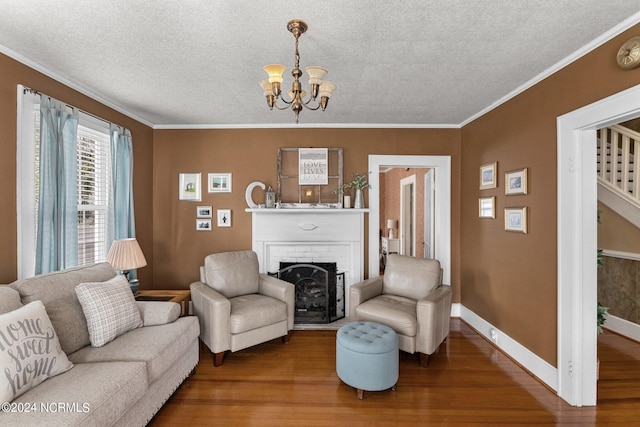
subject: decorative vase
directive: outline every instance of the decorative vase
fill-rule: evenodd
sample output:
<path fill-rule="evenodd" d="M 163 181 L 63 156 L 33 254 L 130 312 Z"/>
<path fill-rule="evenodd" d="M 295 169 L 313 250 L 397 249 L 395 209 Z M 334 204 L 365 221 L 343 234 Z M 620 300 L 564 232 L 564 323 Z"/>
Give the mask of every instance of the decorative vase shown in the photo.
<path fill-rule="evenodd" d="M 364 204 L 363 192 L 362 189 L 356 189 L 355 196 L 354 208 L 357 209 L 362 209 L 365 207 Z"/>

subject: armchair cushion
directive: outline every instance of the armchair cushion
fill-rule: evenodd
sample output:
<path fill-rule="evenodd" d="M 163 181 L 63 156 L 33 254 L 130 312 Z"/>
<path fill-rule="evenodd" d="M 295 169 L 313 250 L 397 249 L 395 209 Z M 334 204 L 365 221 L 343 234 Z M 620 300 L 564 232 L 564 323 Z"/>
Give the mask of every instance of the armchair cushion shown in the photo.
<path fill-rule="evenodd" d="M 287 320 L 287 305 L 283 302 L 270 297 L 258 294 L 250 294 L 236 297 L 230 299 L 231 306 L 230 325 L 230 333 L 235 334 L 244 332 L 264 326 Z"/>
<path fill-rule="evenodd" d="M 441 284 L 441 269 L 439 261 L 405 256 L 394 254 L 389 254 L 385 269 L 383 283 L 383 293 L 398 295 L 417 300 L 421 299 L 428 295 L 430 292 Z"/>
<path fill-rule="evenodd" d="M 373 298 L 356 307 L 357 318 L 362 318 L 389 326 L 400 334 L 408 336 L 415 336 L 417 332 L 416 301 L 409 298 L 389 294 L 385 294 Z"/>
<path fill-rule="evenodd" d="M 226 297 L 231 298 L 242 295 L 258 293 L 259 287 L 259 266 L 256 253 L 252 251 L 238 251 L 234 252 L 219 253 L 208 255 L 205 259 L 205 272 L 206 284 Z"/>

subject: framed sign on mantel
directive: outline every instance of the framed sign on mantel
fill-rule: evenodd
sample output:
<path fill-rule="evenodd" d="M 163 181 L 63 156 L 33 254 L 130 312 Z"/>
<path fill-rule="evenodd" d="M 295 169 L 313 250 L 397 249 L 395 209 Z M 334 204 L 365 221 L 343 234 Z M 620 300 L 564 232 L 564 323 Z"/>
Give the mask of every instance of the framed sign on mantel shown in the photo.
<path fill-rule="evenodd" d="M 333 191 L 341 188 L 343 181 L 343 148 L 278 148 L 278 168 L 276 201 L 286 204 L 310 205 L 325 204 L 336 204 L 340 202 L 340 195 L 338 191 Z"/>

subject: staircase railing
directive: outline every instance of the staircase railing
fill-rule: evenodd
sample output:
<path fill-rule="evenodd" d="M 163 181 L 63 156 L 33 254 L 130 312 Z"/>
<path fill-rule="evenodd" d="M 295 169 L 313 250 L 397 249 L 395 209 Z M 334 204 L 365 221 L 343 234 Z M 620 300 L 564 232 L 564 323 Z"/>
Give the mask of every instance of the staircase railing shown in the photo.
<path fill-rule="evenodd" d="M 640 160 L 640 133 L 618 125 L 614 125 L 607 128 L 598 129 L 597 152 L 597 162 L 598 180 L 625 198 L 633 200 L 636 204 L 640 204 Z"/>

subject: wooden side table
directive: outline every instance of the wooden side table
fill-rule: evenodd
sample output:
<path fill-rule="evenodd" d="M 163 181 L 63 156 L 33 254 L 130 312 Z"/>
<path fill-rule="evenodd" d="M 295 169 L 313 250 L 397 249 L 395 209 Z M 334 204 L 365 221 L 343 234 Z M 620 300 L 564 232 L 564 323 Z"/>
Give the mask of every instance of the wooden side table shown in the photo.
<path fill-rule="evenodd" d="M 190 303 L 190 290 L 139 290 L 137 295 L 135 297 L 136 300 L 141 301 L 162 301 L 175 302 L 181 305 L 181 317 L 188 315 Z"/>

